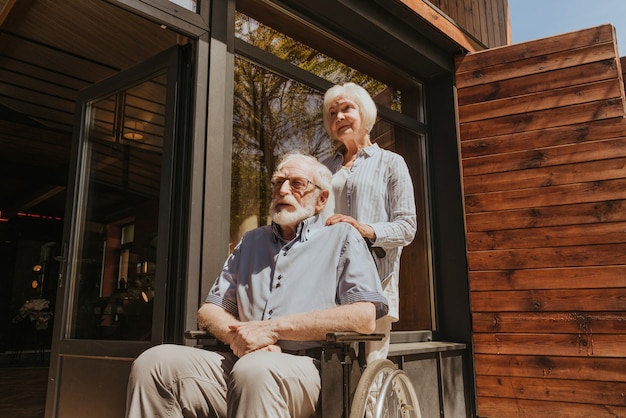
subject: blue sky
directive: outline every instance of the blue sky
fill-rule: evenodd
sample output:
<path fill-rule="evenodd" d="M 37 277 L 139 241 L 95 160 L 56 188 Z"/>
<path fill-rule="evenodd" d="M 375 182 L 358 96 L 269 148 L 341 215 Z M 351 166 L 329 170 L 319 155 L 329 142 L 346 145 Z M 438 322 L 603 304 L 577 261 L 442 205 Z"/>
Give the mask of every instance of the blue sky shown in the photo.
<path fill-rule="evenodd" d="M 513 44 L 597 26 L 604 24 L 612 24 L 616 29 L 618 47 L 620 56 L 626 56 L 626 0 L 508 0 Z"/>

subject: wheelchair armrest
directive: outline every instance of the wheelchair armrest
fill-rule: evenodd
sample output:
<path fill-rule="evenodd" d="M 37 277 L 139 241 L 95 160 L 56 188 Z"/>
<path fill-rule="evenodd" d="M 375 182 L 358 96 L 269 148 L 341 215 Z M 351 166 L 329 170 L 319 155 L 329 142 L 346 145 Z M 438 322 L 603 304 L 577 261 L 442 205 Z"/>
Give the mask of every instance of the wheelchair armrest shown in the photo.
<path fill-rule="evenodd" d="M 383 333 L 363 334 L 356 332 L 331 332 L 326 334 L 326 342 L 331 343 L 348 344 L 356 342 L 375 341 L 379 341 L 383 339 L 385 335 Z M 231 349 L 228 345 L 223 343 L 209 332 L 204 330 L 186 330 L 184 333 L 185 338 L 196 340 L 196 347 L 218 349 Z"/>
<path fill-rule="evenodd" d="M 385 335 L 383 333 L 363 334 L 355 332 L 331 332 L 326 334 L 326 342 L 348 342 L 371 341 L 379 341 L 383 339 Z M 203 330 L 187 330 L 183 333 L 186 339 L 207 340 L 216 339 L 210 332 Z"/>
<path fill-rule="evenodd" d="M 355 342 L 374 341 L 378 341 L 382 340 L 386 335 L 382 333 L 363 334 L 356 332 L 332 332 L 326 334 L 326 342 L 333 343 L 350 343 Z"/>
<path fill-rule="evenodd" d="M 186 330 L 184 333 L 185 338 L 188 339 L 215 339 L 215 338 L 212 334 L 207 331 L 203 330 Z"/>
<path fill-rule="evenodd" d="M 196 344 L 195 347 L 215 351 L 231 351 L 230 346 L 217 339 L 214 335 L 207 331 L 203 330 L 186 330 L 184 333 L 184 338 L 189 339 L 196 340 Z"/>

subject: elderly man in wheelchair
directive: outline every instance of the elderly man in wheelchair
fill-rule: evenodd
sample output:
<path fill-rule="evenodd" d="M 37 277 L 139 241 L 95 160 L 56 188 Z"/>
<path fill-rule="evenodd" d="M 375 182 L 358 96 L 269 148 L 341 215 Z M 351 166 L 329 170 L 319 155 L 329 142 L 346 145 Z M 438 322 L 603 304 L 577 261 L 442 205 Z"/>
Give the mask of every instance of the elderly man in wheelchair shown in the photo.
<path fill-rule="evenodd" d="M 313 157 L 296 153 L 285 156 L 279 163 L 272 177 L 271 225 L 260 227 L 245 234 L 226 262 L 223 269 L 198 312 L 198 325 L 229 348 L 223 351 L 201 350 L 193 347 L 165 344 L 149 348 L 135 360 L 129 377 L 126 416 L 130 418 L 149 417 L 313 417 L 327 415 L 325 411 L 338 409 L 337 416 L 346 416 L 355 399 L 365 406 L 374 395 L 372 389 L 354 390 L 353 383 L 339 382 L 340 405 L 328 405 L 330 397 L 322 394 L 322 375 L 344 377 L 360 375 L 361 371 L 352 348 L 352 343 L 373 333 L 376 319 L 386 314 L 387 306 L 373 260 L 365 242 L 353 227 L 344 223 L 324 227 L 325 215 L 332 212 L 332 203 L 328 205 L 331 173 Z M 403 393 L 413 391 L 407 377 L 396 386 L 398 370 L 387 359 L 385 364 L 366 369 L 362 381 L 376 392 L 386 391 L 400 400 L 400 410 L 420 411 Z M 369 412 L 362 405 L 350 412 L 351 416 L 383 416 L 374 409 L 383 409 L 382 402 L 373 402 Z M 323 364 L 341 363 L 341 372 L 331 366 L 325 371 Z M 333 377 L 333 382 L 324 382 L 324 388 L 337 384 Z"/>

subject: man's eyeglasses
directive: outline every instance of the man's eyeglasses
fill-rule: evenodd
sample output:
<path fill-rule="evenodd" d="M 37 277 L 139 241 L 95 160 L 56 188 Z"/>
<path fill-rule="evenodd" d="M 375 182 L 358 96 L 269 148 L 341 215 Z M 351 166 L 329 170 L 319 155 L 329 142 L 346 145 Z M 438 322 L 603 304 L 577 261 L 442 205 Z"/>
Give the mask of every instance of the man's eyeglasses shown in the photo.
<path fill-rule="evenodd" d="M 270 181 L 273 190 L 279 190 L 286 181 L 289 181 L 289 184 L 292 191 L 302 192 L 307 190 L 310 183 L 319 189 L 322 190 L 320 186 L 317 185 L 308 179 L 304 177 L 289 177 L 273 176 Z"/>

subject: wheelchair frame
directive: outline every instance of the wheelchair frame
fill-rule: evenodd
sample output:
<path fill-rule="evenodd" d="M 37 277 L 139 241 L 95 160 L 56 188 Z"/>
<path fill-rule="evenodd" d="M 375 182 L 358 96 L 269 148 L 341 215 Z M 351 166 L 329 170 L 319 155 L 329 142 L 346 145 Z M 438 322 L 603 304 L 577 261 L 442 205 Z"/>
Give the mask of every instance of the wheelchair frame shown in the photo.
<path fill-rule="evenodd" d="M 413 386 L 407 374 L 388 359 L 375 360 L 365 368 L 364 341 L 381 340 L 384 334 L 361 334 L 353 332 L 335 332 L 327 334 L 321 357 L 321 410 L 323 418 L 421 418 L 418 399 Z M 185 338 L 196 340 L 196 347 L 218 351 L 230 351 L 230 347 L 204 331 L 185 331 Z M 357 343 L 360 347 L 358 357 L 354 348 Z M 341 383 L 341 390 L 336 386 Z"/>

